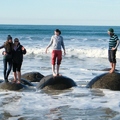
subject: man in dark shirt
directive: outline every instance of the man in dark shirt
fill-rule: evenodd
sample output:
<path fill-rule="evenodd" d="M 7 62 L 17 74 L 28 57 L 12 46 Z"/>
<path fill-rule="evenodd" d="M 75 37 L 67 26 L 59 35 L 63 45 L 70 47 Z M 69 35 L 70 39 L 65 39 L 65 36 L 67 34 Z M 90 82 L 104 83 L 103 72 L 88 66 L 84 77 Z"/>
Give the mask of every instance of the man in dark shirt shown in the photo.
<path fill-rule="evenodd" d="M 116 63 L 116 54 L 117 48 L 119 45 L 119 39 L 117 35 L 115 34 L 113 29 L 111 27 L 108 31 L 109 37 L 110 35 L 109 43 L 108 56 L 109 61 L 111 65 L 111 71 L 110 69 L 109 73 L 113 73 L 115 71 Z"/>

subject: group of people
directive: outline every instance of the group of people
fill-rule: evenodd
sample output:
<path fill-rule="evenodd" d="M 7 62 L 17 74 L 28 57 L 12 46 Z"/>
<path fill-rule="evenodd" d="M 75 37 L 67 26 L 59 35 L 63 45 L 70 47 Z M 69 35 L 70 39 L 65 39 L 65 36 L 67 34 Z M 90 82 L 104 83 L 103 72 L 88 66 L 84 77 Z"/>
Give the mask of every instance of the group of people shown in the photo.
<path fill-rule="evenodd" d="M 10 73 L 12 68 L 13 68 L 13 72 L 14 80 L 11 82 L 17 83 L 21 83 L 21 68 L 23 60 L 23 54 L 26 54 L 26 50 L 20 43 L 18 38 L 15 38 L 13 43 L 11 35 L 8 35 L 7 38 L 6 42 L 1 46 L 0 45 L 0 49 L 4 48 L 4 51 L 2 52 L 3 58 L 4 70 L 3 75 L 4 73 L 4 78 L 5 82 L 9 82 L 8 79 L 8 77 Z"/>
<path fill-rule="evenodd" d="M 59 73 L 59 69 L 61 62 L 62 58 L 62 54 L 61 47 L 61 45 L 64 51 L 64 56 L 66 53 L 64 44 L 63 37 L 61 35 L 61 31 L 58 29 L 57 28 L 54 32 L 55 36 L 54 34 L 51 38 L 51 40 L 49 44 L 46 49 L 46 54 L 48 49 L 52 44 L 53 47 L 51 59 L 52 66 L 52 70 L 53 76 L 57 76 L 61 75 Z M 108 31 L 108 33 L 110 37 L 109 42 L 108 57 L 109 61 L 111 65 L 111 69 L 110 69 L 109 73 L 113 73 L 115 71 L 116 63 L 116 52 L 120 42 L 118 36 L 114 33 L 114 29 L 112 28 L 111 27 Z M 57 59 L 57 63 L 56 72 L 55 69 L 55 63 Z"/>
<path fill-rule="evenodd" d="M 20 43 L 18 38 L 15 38 L 13 44 L 12 37 L 9 35 L 8 34 L 7 40 L 1 47 L 0 45 L 0 49 L 3 48 L 5 48 L 5 51 L 3 51 L 3 55 L 4 71 L 4 78 L 5 82 L 10 82 L 7 80 L 13 65 L 13 72 L 14 78 L 13 82 L 18 83 L 22 82 L 21 81 L 21 68 L 23 60 L 23 54 L 26 54 L 26 50 Z M 61 35 L 61 31 L 58 29 L 57 28 L 54 32 L 54 34 L 51 38 L 50 42 L 45 51 L 47 53 L 49 47 L 52 45 L 51 63 L 52 65 L 52 73 L 54 77 L 56 76 L 60 76 L 59 71 L 60 66 L 62 58 L 62 52 L 61 48 L 63 48 L 64 54 L 65 56 L 66 54 L 65 46 L 64 44 L 63 37 Z M 110 37 L 109 41 L 108 58 L 111 65 L 111 70 L 108 72 L 113 73 L 115 71 L 116 63 L 116 54 L 117 48 L 119 45 L 119 39 L 117 35 L 115 34 L 113 29 L 111 27 L 108 31 L 108 33 Z M 8 70 L 7 69 L 7 64 L 9 65 Z M 57 65 L 57 66 L 54 65 L 58 64 Z"/>

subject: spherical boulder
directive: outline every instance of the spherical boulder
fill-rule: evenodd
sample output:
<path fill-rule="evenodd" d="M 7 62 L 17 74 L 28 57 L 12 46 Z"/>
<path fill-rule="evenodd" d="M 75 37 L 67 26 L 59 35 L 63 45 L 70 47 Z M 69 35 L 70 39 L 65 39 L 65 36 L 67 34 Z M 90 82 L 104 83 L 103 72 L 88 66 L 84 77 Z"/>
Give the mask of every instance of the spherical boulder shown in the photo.
<path fill-rule="evenodd" d="M 116 90 L 120 90 L 120 73 L 114 72 L 116 73 L 105 73 L 98 76 L 97 76 L 90 81 L 86 87 L 89 88 L 98 88 L 105 89 Z"/>
<path fill-rule="evenodd" d="M 44 76 L 38 72 L 27 72 L 29 73 L 22 74 L 21 77 L 22 78 L 31 82 L 39 82 Z"/>
<path fill-rule="evenodd" d="M 10 82 L 4 83 L 6 82 L 2 82 L 1 84 L 0 82 L 0 89 L 9 90 L 16 91 L 21 89 L 25 87 L 23 84 L 18 84 Z"/>
<path fill-rule="evenodd" d="M 67 89 L 72 87 L 77 86 L 75 82 L 71 79 L 67 77 L 63 76 L 58 76 L 54 77 L 53 75 L 47 75 L 49 76 L 45 76 L 44 78 L 40 79 L 42 80 L 38 83 L 37 88 L 38 89 L 49 89 L 58 90 L 62 90 Z"/>

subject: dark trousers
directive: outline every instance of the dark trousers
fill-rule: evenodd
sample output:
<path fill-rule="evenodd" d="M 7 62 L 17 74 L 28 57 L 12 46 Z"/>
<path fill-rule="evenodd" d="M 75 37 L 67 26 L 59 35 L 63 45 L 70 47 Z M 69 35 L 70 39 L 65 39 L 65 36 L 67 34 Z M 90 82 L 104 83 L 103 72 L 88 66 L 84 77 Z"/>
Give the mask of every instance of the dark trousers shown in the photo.
<path fill-rule="evenodd" d="M 12 59 L 3 59 L 4 69 L 4 80 L 8 79 L 8 77 L 11 71 L 12 67 Z M 8 65 L 8 70 L 7 68 Z"/>
<path fill-rule="evenodd" d="M 110 63 L 116 63 L 116 51 L 118 50 L 108 50 L 108 58 Z"/>

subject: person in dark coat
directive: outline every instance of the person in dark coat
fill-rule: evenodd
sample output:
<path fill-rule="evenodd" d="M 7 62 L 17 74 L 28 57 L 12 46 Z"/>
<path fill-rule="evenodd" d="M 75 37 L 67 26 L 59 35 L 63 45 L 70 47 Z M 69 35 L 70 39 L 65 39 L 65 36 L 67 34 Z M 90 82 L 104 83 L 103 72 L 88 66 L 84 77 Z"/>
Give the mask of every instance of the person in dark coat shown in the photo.
<path fill-rule="evenodd" d="M 8 79 L 8 77 L 11 71 L 12 67 L 12 52 L 13 46 L 12 37 L 9 35 L 8 34 L 7 40 L 1 47 L 0 45 L 0 49 L 4 48 L 5 50 L 4 52 L 3 50 L 2 56 L 3 54 L 3 59 L 4 69 L 4 73 L 3 71 L 4 75 L 4 78 L 5 82 L 9 82 Z M 7 69 L 8 67 L 8 71 Z"/>
<path fill-rule="evenodd" d="M 13 82 L 20 83 L 21 81 L 21 68 L 23 60 L 23 54 L 26 54 L 26 50 L 20 43 L 18 38 L 15 38 L 14 40 L 13 53 L 12 51 L 13 57 L 13 72 L 14 78 Z"/>

